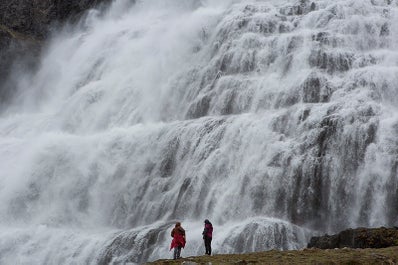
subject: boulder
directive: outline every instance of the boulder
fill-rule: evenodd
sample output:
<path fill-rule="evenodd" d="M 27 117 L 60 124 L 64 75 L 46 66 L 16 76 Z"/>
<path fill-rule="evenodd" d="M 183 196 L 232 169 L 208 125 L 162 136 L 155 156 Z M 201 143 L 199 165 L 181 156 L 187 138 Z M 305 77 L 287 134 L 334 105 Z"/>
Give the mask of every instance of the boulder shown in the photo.
<path fill-rule="evenodd" d="M 310 241 L 307 246 L 309 248 L 330 249 L 347 247 L 349 248 L 382 248 L 394 246 L 398 246 L 398 228 L 388 228 L 382 227 L 380 228 L 366 228 L 348 229 L 343 231 L 338 234 L 332 235 L 327 235 L 316 237 L 312 237 Z"/>

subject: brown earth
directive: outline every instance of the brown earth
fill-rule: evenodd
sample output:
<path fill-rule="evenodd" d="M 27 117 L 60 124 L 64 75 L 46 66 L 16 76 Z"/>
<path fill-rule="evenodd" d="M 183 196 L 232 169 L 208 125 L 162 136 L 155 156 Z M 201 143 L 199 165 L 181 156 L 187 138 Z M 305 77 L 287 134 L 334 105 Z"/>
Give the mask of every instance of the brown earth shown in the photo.
<path fill-rule="evenodd" d="M 285 264 L 308 265 L 332 265 L 336 264 L 355 265 L 398 264 L 398 247 L 388 247 L 390 248 L 370 249 L 353 249 L 349 248 L 337 249 L 328 249 L 324 250 L 318 249 L 307 249 L 291 251 L 281 251 L 273 250 L 269 251 L 243 254 L 237 254 L 191 257 L 184 258 L 177 260 L 160 260 L 153 262 L 145 263 L 149 265 L 175 265 L 179 264 L 192 265 L 198 264 L 203 265 L 207 264 L 216 265 L 237 264 L 241 265 L 248 264 L 265 264 L 274 265 Z"/>

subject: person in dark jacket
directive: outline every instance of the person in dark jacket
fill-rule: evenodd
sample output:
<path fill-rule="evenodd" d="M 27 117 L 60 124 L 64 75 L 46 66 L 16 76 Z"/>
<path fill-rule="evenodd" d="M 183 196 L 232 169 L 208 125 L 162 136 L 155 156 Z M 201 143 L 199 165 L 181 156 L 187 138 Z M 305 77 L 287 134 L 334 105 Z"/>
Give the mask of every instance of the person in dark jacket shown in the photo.
<path fill-rule="evenodd" d="M 186 243 L 185 232 L 180 222 L 176 222 L 175 226 L 171 232 L 171 236 L 173 239 L 171 243 L 170 250 L 174 248 L 174 253 L 173 258 L 176 259 L 180 258 L 181 250 L 181 248 L 184 248 Z"/>
<path fill-rule="evenodd" d="M 212 251 L 211 247 L 212 235 L 213 231 L 213 227 L 211 223 L 207 218 L 204 222 L 205 223 L 203 232 L 202 233 L 204 241 L 206 252 L 207 255 L 211 255 L 211 251 Z"/>

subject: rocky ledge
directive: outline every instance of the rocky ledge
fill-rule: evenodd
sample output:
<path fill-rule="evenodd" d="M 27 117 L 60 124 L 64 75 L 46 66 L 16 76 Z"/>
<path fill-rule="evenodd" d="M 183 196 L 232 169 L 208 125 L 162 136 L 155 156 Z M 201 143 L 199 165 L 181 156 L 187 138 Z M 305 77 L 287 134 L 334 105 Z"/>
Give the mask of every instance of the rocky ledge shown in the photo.
<path fill-rule="evenodd" d="M 341 248 L 347 247 L 350 248 L 384 248 L 394 246 L 398 246 L 398 228 L 388 228 L 382 227 L 380 228 L 364 228 L 348 229 L 343 231 L 338 234 L 332 235 L 326 235 L 318 237 L 312 237 L 307 247 L 310 248 L 328 249 Z"/>
<path fill-rule="evenodd" d="M 55 22 L 62 22 L 67 19 L 77 17 L 86 10 L 104 2 L 110 2 L 110 0 L 9 0 L 9 1 L 0 1 L 0 30 L 4 32 L 17 32 L 18 34 L 39 40 L 44 38 L 47 36 L 49 25 Z"/>

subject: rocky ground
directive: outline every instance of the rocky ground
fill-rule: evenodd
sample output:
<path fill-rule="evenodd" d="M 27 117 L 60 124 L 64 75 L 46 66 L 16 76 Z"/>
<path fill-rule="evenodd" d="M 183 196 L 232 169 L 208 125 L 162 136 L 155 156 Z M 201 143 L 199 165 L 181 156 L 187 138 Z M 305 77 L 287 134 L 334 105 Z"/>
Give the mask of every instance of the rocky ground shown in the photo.
<path fill-rule="evenodd" d="M 194 265 L 198 264 L 202 265 L 213 265 L 236 264 L 242 265 L 247 264 L 265 264 L 275 265 L 286 264 L 307 265 L 311 264 L 318 265 L 334 265 L 332 264 L 361 265 L 398 264 L 398 247 L 388 247 L 390 248 L 372 249 L 353 249 L 349 248 L 337 249 L 328 249 L 324 250 L 318 249 L 307 249 L 292 251 L 278 251 L 274 250 L 270 251 L 244 254 L 216 255 L 210 257 L 206 256 L 190 257 L 177 260 L 160 260 L 146 264 L 159 265 L 168 265 L 177 264 Z"/>
<path fill-rule="evenodd" d="M 343 231 L 338 234 L 334 235 L 326 235 L 318 237 L 312 237 L 308 245 L 309 248 L 329 249 L 349 247 L 352 248 L 384 248 L 394 246 L 398 246 L 398 228 L 391 228 L 381 227 L 379 228 L 366 228 L 348 229 Z"/>
<path fill-rule="evenodd" d="M 313 237 L 309 243 L 307 248 L 302 250 L 286 251 L 280 251 L 274 250 L 254 253 L 222 255 L 190 257 L 177 260 L 160 260 L 146 264 L 158 265 L 169 264 L 189 264 L 193 265 L 198 264 L 209 264 L 213 265 L 222 264 L 270 264 L 274 265 L 281 264 L 292 264 L 303 265 L 312 264 L 321 265 L 344 264 L 350 265 L 393 264 L 398 264 L 398 228 L 367 228 L 347 229 L 335 235 L 326 235 L 318 237 Z"/>

